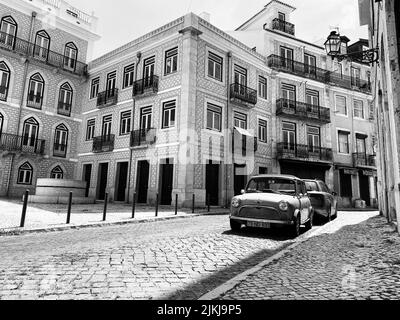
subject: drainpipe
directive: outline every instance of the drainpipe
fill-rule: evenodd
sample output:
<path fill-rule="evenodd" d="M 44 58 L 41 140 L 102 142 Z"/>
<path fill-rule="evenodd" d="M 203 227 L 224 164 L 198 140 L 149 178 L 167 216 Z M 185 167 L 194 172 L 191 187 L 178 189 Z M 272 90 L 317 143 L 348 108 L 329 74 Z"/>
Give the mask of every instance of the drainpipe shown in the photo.
<path fill-rule="evenodd" d="M 20 99 L 19 111 L 17 125 L 16 135 L 18 136 L 21 125 L 21 121 L 23 104 L 26 84 L 27 82 L 27 76 L 29 63 L 28 54 L 29 56 L 29 52 L 28 50 L 24 63 L 25 64 L 24 69 L 24 73 L 22 85 L 22 89 Z M 13 169 L 15 157 L 15 154 L 12 154 L 10 171 L 8 179 L 6 196 L 9 197 L 9 192 L 11 181 L 13 174 Z M 34 22 L 37 15 L 37 12 L 33 11 L 31 15 L 30 27 L 29 32 L 28 42 L 31 43 L 33 31 Z M 28 49 L 29 51 L 29 47 L 28 45 Z"/>
<path fill-rule="evenodd" d="M 229 124 L 230 96 L 230 76 L 231 64 L 232 52 L 229 51 L 227 54 L 227 76 L 226 80 L 227 84 L 227 104 L 226 117 L 227 129 L 227 133 L 226 137 L 227 141 L 226 146 L 227 144 L 227 153 L 225 156 L 226 160 L 228 157 L 230 148 L 229 139 L 229 128 L 230 128 Z M 225 166 L 225 208 L 229 208 L 230 205 L 228 195 L 228 181 L 229 183 L 228 174 L 228 170 L 229 168 L 227 163 Z M 232 166 L 233 164 L 233 151 L 232 149 Z"/>
<path fill-rule="evenodd" d="M 128 181 L 128 193 L 127 202 L 129 205 L 130 197 L 129 199 L 131 180 L 132 167 L 133 157 L 133 149 L 131 145 L 130 147 L 130 155 L 129 162 Z M 135 67 L 134 84 L 134 86 L 137 79 L 138 69 L 142 55 L 140 51 L 137 54 L 137 62 Z M 132 132 L 134 132 L 135 115 L 136 105 L 136 99 L 137 98 L 133 97 L 132 117 Z"/>

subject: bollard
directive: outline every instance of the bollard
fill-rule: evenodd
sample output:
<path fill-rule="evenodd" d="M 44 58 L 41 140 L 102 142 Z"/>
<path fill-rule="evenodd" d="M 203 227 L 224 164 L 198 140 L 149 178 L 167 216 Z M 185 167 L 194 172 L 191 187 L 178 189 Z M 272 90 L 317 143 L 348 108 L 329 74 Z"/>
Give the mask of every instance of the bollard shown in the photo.
<path fill-rule="evenodd" d="M 158 217 L 158 211 L 159 207 L 158 209 L 159 203 L 159 195 L 157 192 L 156 197 L 156 203 L 155 212 L 155 216 Z"/>
<path fill-rule="evenodd" d="M 192 213 L 195 213 L 195 194 L 193 194 L 192 203 Z"/>
<path fill-rule="evenodd" d="M 207 209 L 209 213 L 210 211 L 210 201 L 211 203 L 210 198 L 210 194 L 208 194 L 207 197 Z"/>
<path fill-rule="evenodd" d="M 103 221 L 106 221 L 107 208 L 108 202 L 108 198 L 109 194 L 107 192 L 105 195 L 104 205 L 103 216 Z"/>
<path fill-rule="evenodd" d="M 175 215 L 179 214 L 178 213 L 178 194 L 176 194 L 175 201 Z"/>
<path fill-rule="evenodd" d="M 72 204 L 72 200 L 73 194 L 74 193 L 70 192 L 69 197 L 68 206 L 67 215 L 67 219 L 66 224 L 70 224 L 71 212 Z"/>
<path fill-rule="evenodd" d="M 135 217 L 135 213 L 136 199 L 136 192 L 133 193 L 132 209 L 132 219 L 136 218 Z"/>
<path fill-rule="evenodd" d="M 26 190 L 24 197 L 24 199 L 22 213 L 20 225 L 21 228 L 23 228 L 25 224 L 25 222 L 27 207 L 29 194 L 29 190 Z"/>

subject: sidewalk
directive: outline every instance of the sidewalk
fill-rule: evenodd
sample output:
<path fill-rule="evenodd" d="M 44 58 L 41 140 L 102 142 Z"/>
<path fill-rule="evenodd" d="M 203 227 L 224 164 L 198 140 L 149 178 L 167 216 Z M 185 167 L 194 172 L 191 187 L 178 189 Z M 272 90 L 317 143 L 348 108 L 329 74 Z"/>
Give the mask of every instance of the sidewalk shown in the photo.
<path fill-rule="evenodd" d="M 0 199 L 0 234 L 17 234 L 28 231 L 43 231 L 46 229 L 52 230 L 87 226 L 108 225 L 112 224 L 151 221 L 158 219 L 182 218 L 202 214 L 227 214 L 230 210 L 222 208 L 211 208 L 209 213 L 206 209 L 196 209 L 193 215 L 191 209 L 178 209 L 178 213 L 176 216 L 174 207 L 166 207 L 160 206 L 158 212 L 158 218 L 155 217 L 155 208 L 147 206 L 136 206 L 135 213 L 135 219 L 131 219 L 132 213 L 132 207 L 130 204 L 116 203 L 109 203 L 107 207 L 106 223 L 103 222 L 103 213 L 104 203 L 91 204 L 85 205 L 73 205 L 71 212 L 71 220 L 69 225 L 66 224 L 67 216 L 67 205 L 57 204 L 28 204 L 24 228 L 19 228 L 21 219 L 22 207 L 22 202 L 16 200 Z"/>

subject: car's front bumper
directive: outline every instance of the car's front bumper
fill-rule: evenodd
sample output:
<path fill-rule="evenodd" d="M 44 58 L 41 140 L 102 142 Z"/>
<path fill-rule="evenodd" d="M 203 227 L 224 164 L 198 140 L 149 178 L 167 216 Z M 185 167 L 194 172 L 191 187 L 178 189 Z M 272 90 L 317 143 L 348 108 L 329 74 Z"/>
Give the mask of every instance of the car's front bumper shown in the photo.
<path fill-rule="evenodd" d="M 230 216 L 230 219 L 241 223 L 246 224 L 246 222 L 253 222 L 266 223 L 280 225 L 293 225 L 294 223 L 294 221 L 279 220 L 277 220 L 257 219 L 241 217 Z"/>

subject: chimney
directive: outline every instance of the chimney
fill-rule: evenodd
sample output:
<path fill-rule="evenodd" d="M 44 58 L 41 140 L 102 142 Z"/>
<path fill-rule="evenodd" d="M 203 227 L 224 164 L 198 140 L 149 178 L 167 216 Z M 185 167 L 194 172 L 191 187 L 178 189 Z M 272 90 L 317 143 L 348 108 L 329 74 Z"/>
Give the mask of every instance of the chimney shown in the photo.
<path fill-rule="evenodd" d="M 210 13 L 206 12 L 202 12 L 199 16 L 204 20 L 210 23 Z"/>

